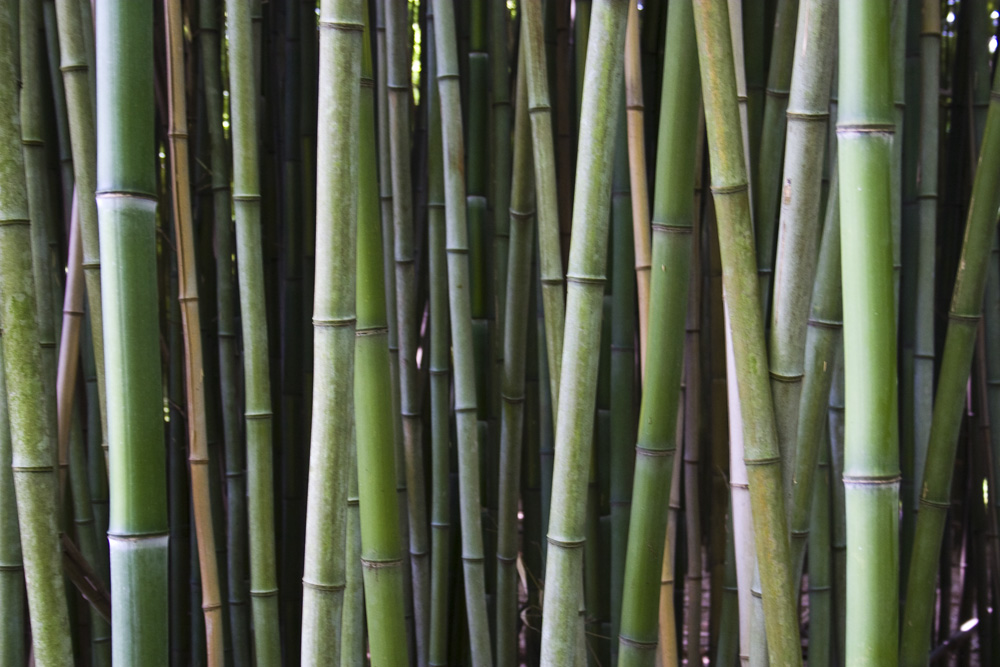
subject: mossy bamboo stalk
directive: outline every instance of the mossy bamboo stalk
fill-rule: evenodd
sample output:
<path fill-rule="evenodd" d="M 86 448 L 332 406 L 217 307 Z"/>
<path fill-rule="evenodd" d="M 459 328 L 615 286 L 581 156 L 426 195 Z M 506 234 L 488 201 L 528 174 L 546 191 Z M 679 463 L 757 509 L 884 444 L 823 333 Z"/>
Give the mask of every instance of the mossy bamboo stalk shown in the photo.
<path fill-rule="evenodd" d="M 222 427 L 225 453 L 227 501 L 226 532 L 228 561 L 226 565 L 229 582 L 229 608 L 233 649 L 233 659 L 236 664 L 246 664 L 250 659 L 250 636 L 247 595 L 247 538 L 246 453 L 239 422 L 237 334 L 235 321 L 236 291 L 229 169 L 226 156 L 227 147 L 222 125 L 222 100 L 219 7 L 216 0 L 204 0 L 199 3 L 198 32 L 199 54 L 203 75 L 212 186 L 215 254 L 215 288 Z"/>
<path fill-rule="evenodd" d="M 101 140 L 97 150 L 97 206 L 100 219 L 100 255 L 111 269 L 101 275 L 106 351 L 108 423 L 107 439 L 110 456 L 111 503 L 109 529 L 113 607 L 129 611 L 112 617 L 112 656 L 114 663 L 161 665 L 167 661 L 168 624 L 167 619 L 168 529 L 166 506 L 166 471 L 161 449 L 154 445 L 163 439 L 156 279 L 156 193 L 153 153 L 154 130 L 153 45 L 149 37 L 153 24 L 153 5 L 109 1 L 97 7 L 97 117 Z M 85 274 L 90 261 L 85 221 L 82 217 Z M 99 331 L 102 325 L 91 308 L 92 330 Z M 87 193 L 77 172 L 81 204 Z"/>
<path fill-rule="evenodd" d="M 503 402 L 500 441 L 500 469 L 498 509 L 496 635 L 498 665 L 516 665 L 519 651 L 518 628 L 518 577 L 516 566 L 518 555 L 518 505 L 524 425 L 526 354 L 529 297 L 535 232 L 530 123 L 527 100 L 527 73 L 524 58 L 520 58 L 518 68 L 509 220 L 510 232 L 504 322 L 504 364 L 502 382 Z"/>
<path fill-rule="evenodd" d="M 546 566 L 546 590 L 542 634 L 542 664 L 569 664 L 579 649 L 575 628 L 579 595 L 577 587 L 581 574 L 586 506 L 586 487 L 593 444 L 593 408 L 596 390 L 601 311 L 604 288 L 613 152 L 623 81 L 623 52 L 628 0 L 607 0 L 596 3 L 591 19 L 593 34 L 589 41 L 583 98 L 574 208 L 575 241 L 571 244 L 566 329 L 574 333 L 564 341 L 558 404 L 552 506 L 548 530 L 549 551 Z"/>
<path fill-rule="evenodd" d="M 922 481 L 928 449 L 934 400 L 935 349 L 934 331 L 935 313 L 935 278 L 937 213 L 939 120 L 940 94 L 941 26 L 940 5 L 926 0 L 922 4 L 922 22 L 920 39 L 921 65 L 920 132 L 919 166 L 917 178 L 919 215 L 915 269 L 916 297 L 914 312 L 913 387 L 913 400 L 914 438 L 914 479 Z M 923 490 L 917 489 L 918 502 Z"/>
<path fill-rule="evenodd" d="M 793 67 L 795 38 L 799 0 L 778 0 L 774 19 L 771 51 L 763 109 L 761 135 L 754 179 L 753 216 L 755 231 L 758 273 L 760 282 L 760 296 L 765 317 L 765 321 L 769 321 L 769 307 L 771 296 L 779 196 L 782 189 L 781 179 L 790 85 Z"/>
<path fill-rule="evenodd" d="M 892 267 L 891 154 L 895 120 L 892 106 L 890 68 L 883 66 L 890 60 L 890 2 L 841 1 L 839 21 L 838 146 L 844 293 L 852 295 L 843 305 L 847 421 L 844 442 L 843 473 L 847 519 L 847 622 L 846 665 L 895 664 L 898 647 L 898 503 L 899 481 L 894 297 Z"/>
<path fill-rule="evenodd" d="M 696 67 L 697 53 L 691 2 L 683 0 L 668 7 L 666 48 L 663 68 L 673 73 L 663 79 L 653 212 L 653 265 L 660 267 L 652 276 L 649 338 L 657 343 L 648 350 L 648 373 L 644 388 L 637 440 L 633 498 L 629 525 L 618 661 L 623 665 L 653 665 L 657 638 L 656 607 L 660 592 L 655 585 L 662 565 L 666 523 L 666 502 L 671 490 L 670 478 L 675 459 L 678 409 L 683 361 L 694 212 L 695 169 L 700 93 L 700 82 Z"/>
<path fill-rule="evenodd" d="M 626 29 L 625 66 L 627 133 L 632 212 L 635 267 L 638 301 L 640 354 L 639 367 L 643 379 L 647 352 L 650 287 L 651 246 L 649 201 L 647 183 L 647 165 L 645 152 L 644 111 L 640 46 L 640 23 L 637 0 L 632 0 L 629 7 L 628 24 Z M 619 614 L 612 605 L 613 618 Z"/>
<path fill-rule="evenodd" d="M 395 495 L 395 448 L 392 422 L 384 418 L 391 404 L 388 334 L 376 168 L 373 81 L 373 68 L 368 38 L 362 43 L 360 129 L 354 155 L 360 154 L 359 168 L 360 186 L 357 197 L 357 309 L 356 362 L 354 370 L 354 406 L 356 426 L 362 561 L 371 658 L 373 665 L 409 665 L 404 592 L 404 546 L 399 530 L 398 506 Z M 364 15 L 362 2 L 355 2 L 351 12 L 354 21 Z M 343 236 L 330 238 L 328 242 L 342 244 Z M 366 38 L 368 22 L 364 20 Z"/>
<path fill-rule="evenodd" d="M 356 230 L 359 207 L 360 68 L 363 23 L 360 1 L 324 2 L 320 9 L 320 35 L 318 143 L 329 148 L 317 154 L 317 183 L 316 278 L 313 309 L 314 335 L 314 383 L 325 390 L 313 392 L 312 421 L 304 575 L 301 653 L 304 664 L 341 661 L 341 621 L 346 580 L 345 552 L 348 463 L 354 435 L 355 309 Z"/>
<path fill-rule="evenodd" d="M 770 659 L 773 664 L 801 664 L 801 657 L 794 591 L 790 574 L 787 527 L 776 441 L 776 430 L 765 365 L 764 330 L 760 307 L 759 281 L 753 276 L 753 254 L 746 172 L 736 95 L 727 8 L 718 0 L 697 0 L 694 4 L 711 166 L 713 195 L 717 210 L 724 285 L 732 333 L 732 342 L 742 415 L 748 477 L 753 508 L 753 521 L 760 576 L 765 594 L 763 599 Z"/>
<path fill-rule="evenodd" d="M 183 326 L 189 461 L 191 484 L 192 508 L 197 536 L 202 595 L 201 605 L 205 618 L 207 664 L 211 667 L 222 667 L 224 660 L 222 609 L 209 488 L 209 462 L 201 331 L 192 217 L 187 124 L 187 104 L 185 92 L 182 13 L 179 0 L 165 0 L 164 6 L 167 52 L 167 71 L 169 115 L 170 187 L 178 270 L 178 294 Z"/>
<path fill-rule="evenodd" d="M 777 247 L 773 279 L 774 288 L 769 335 L 769 365 L 787 508 L 792 509 L 792 490 L 797 456 L 797 432 L 806 356 L 806 329 L 801 322 L 808 320 L 816 268 L 820 233 L 820 199 L 836 29 L 836 4 L 829 0 L 804 0 L 799 7 L 788 110 Z M 815 467 L 815 459 L 811 458 L 810 474 Z M 804 497 L 811 499 L 811 491 Z"/>
<path fill-rule="evenodd" d="M 543 307 L 545 315 L 546 353 L 548 361 L 550 394 L 553 407 L 553 415 L 557 412 L 565 314 L 564 279 L 559 237 L 560 219 L 556 178 L 556 159 L 552 133 L 552 118 L 547 67 L 545 57 L 541 7 L 539 2 L 528 2 L 523 4 L 523 38 L 526 42 L 525 55 L 528 65 L 528 103 L 532 126 L 532 145 L 535 174 L 535 185 Z"/>
<path fill-rule="evenodd" d="M 473 664 L 489 667 L 492 663 L 485 597 L 484 553 L 480 515 L 479 451 L 478 432 L 476 421 L 477 402 L 473 356 L 471 301 L 469 286 L 468 236 L 465 211 L 465 152 L 463 147 L 456 33 L 454 10 L 449 0 L 435 0 L 434 7 L 437 66 L 436 74 L 440 99 L 445 180 L 446 250 L 448 257 L 448 272 L 450 323 L 454 359 L 455 405 L 458 445 L 462 548 L 465 595 Z"/>
<path fill-rule="evenodd" d="M 97 141 L 96 137 L 94 100 L 83 32 L 91 26 L 84 26 L 81 19 L 78 0 L 55 0 L 58 27 L 60 54 L 60 68 L 62 72 L 72 152 L 74 179 L 77 194 L 86 294 L 93 324 L 93 336 L 101 409 L 103 444 L 107 455 L 109 431 L 107 416 L 106 393 L 101 292 L 101 267 L 99 246 L 98 213 L 95 196 L 96 184 Z"/>
<path fill-rule="evenodd" d="M 245 395 L 245 428 L 247 447 L 248 538 L 250 567 L 250 593 L 252 604 L 255 653 L 258 665 L 275 665 L 279 663 L 280 643 L 278 617 L 278 599 L 274 539 L 272 457 L 272 418 L 264 284 L 260 221 L 260 182 L 258 154 L 257 89 L 254 76 L 255 50 L 249 4 L 236 0 L 226 0 L 228 56 L 230 83 L 230 122 L 233 147 L 233 196 L 236 224 L 236 250 L 243 346 Z"/>
<path fill-rule="evenodd" d="M 926 664 L 930 645 L 930 633 L 934 596 L 934 571 L 937 565 L 949 501 L 952 474 L 976 333 L 980 317 L 990 254 L 1000 196 L 995 186 L 1000 176 L 1000 76 L 995 73 L 990 104 L 975 175 L 960 260 L 949 312 L 949 320 L 928 445 L 927 458 L 921 485 L 920 511 L 918 515 L 905 604 L 900 663 L 906 665 Z"/>
<path fill-rule="evenodd" d="M 0 663 L 12 665 L 26 664 L 25 635 L 28 620 L 24 612 L 25 587 L 14 480 L 12 466 L 12 446 L 2 345 L 0 345 L 0 389 L 3 393 L 0 397 L 0 615 L 4 620 L 0 632 Z"/>
<path fill-rule="evenodd" d="M 393 202 L 393 232 L 396 299 L 394 306 L 397 314 L 399 353 L 400 408 L 406 468 L 407 503 L 409 522 L 409 551 L 413 596 L 414 629 L 416 638 L 418 665 L 426 664 L 429 626 L 427 622 L 430 590 L 430 574 L 422 438 L 416 356 L 418 329 L 417 318 L 411 174 L 410 169 L 410 108 L 409 25 L 407 5 L 399 2 L 386 2 L 387 71 L 389 132 Z"/>

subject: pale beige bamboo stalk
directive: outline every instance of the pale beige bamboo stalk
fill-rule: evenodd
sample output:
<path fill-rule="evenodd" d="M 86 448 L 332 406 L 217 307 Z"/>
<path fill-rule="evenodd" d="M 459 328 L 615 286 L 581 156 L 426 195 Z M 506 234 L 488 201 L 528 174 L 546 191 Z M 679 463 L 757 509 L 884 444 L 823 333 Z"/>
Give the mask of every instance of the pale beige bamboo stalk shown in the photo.
<path fill-rule="evenodd" d="M 183 30 L 180 0 L 164 0 L 167 60 L 171 194 L 178 270 L 178 287 L 185 351 L 185 375 L 192 507 L 197 537 L 208 662 L 209 667 L 222 667 L 224 663 L 223 621 L 209 487 L 209 468 L 200 321 L 195 260 L 194 234 L 191 216 L 189 161 L 184 71 Z"/>
<path fill-rule="evenodd" d="M 59 482 L 60 496 L 64 495 L 67 476 L 69 435 L 71 422 L 73 398 L 79 364 L 80 336 L 83 315 L 84 283 L 82 260 L 82 240 L 80 232 L 76 189 L 74 187 L 71 208 L 67 269 L 57 367 L 57 405 Z"/>

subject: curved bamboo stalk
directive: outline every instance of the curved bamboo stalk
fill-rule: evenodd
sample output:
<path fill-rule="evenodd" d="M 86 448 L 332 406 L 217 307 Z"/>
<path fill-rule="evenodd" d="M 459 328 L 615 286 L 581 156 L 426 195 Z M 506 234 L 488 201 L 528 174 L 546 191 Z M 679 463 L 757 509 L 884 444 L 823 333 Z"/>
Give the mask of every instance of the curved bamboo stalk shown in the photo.
<path fill-rule="evenodd" d="M 304 574 L 301 653 L 304 664 L 341 661 L 341 622 L 346 574 L 344 552 L 346 536 L 347 467 L 354 435 L 353 420 L 355 416 L 353 377 L 355 369 L 356 235 L 361 180 L 359 174 L 360 88 L 363 17 L 358 0 L 326 1 L 320 7 L 319 105 L 317 143 L 328 148 L 317 154 L 317 183 L 316 278 L 313 311 L 314 333 L 314 383 L 324 389 L 313 393 L 312 420 Z"/>
<path fill-rule="evenodd" d="M 0 663 L 7 665 L 23 665 L 27 662 L 24 639 L 27 622 L 23 603 L 25 592 L 24 576 L 14 478 L 12 468 L 12 444 L 3 356 L 3 347 L 0 343 L 0 444 L 0 615 L 4 620 L 0 627 Z"/>
<path fill-rule="evenodd" d="M 563 333 L 565 317 L 564 277 L 559 235 L 559 214 L 555 154 L 552 133 L 552 117 L 545 54 L 541 7 L 539 2 L 527 2 L 522 6 L 523 38 L 526 42 L 524 55 L 528 69 L 528 103 L 532 126 L 532 146 L 534 167 L 540 265 L 550 392 L 553 408 L 553 415 L 557 413 L 563 344 Z"/>
<path fill-rule="evenodd" d="M 776 430 L 766 368 L 766 355 L 758 280 L 753 278 L 753 254 L 746 172 L 736 94 L 728 11 L 720 0 L 697 0 L 694 4 L 711 166 L 713 194 L 718 213 L 719 235 L 724 271 L 724 289 L 728 301 L 735 366 L 740 396 L 758 565 L 765 595 L 763 599 L 771 663 L 796 665 L 801 663 L 798 626 L 794 593 L 790 575 L 786 517 L 776 442 Z"/>
<path fill-rule="evenodd" d="M 224 659 L 222 611 L 209 486 L 209 461 L 201 335 L 193 225 L 192 220 L 184 62 L 182 14 L 179 0 L 164 0 L 164 7 L 167 53 L 167 86 L 169 110 L 169 161 L 172 208 L 178 269 L 178 294 L 183 326 L 188 440 L 192 506 L 197 538 L 208 663 L 209 667 L 222 667 Z"/>
<path fill-rule="evenodd" d="M 58 449 L 57 460 L 62 464 L 66 459 L 64 455 L 68 448 L 72 411 L 80 353 L 80 334 L 84 311 L 84 280 L 82 262 L 82 243 L 76 190 L 74 188 L 69 227 L 68 254 L 66 269 L 66 286 L 63 299 L 62 322 L 56 372 L 57 426 Z M 61 478 L 60 485 L 65 483 Z"/>
<path fill-rule="evenodd" d="M 992 239 L 995 232 L 997 211 L 1000 206 L 1000 193 L 995 186 L 1000 178 L 1000 75 L 995 72 L 989 110 L 977 165 L 960 260 L 949 313 L 949 320 L 928 445 L 927 458 L 921 485 L 920 511 L 918 515 L 905 604 L 900 659 L 902 665 L 926 664 L 930 646 L 930 627 L 934 606 L 935 577 L 949 501 L 952 474 L 975 339 L 981 313 Z"/>
<path fill-rule="evenodd" d="M 527 327 L 529 319 L 528 311 L 534 238 L 534 206 L 531 164 L 531 132 L 527 101 L 527 73 L 523 56 L 518 65 L 509 225 L 511 233 L 508 260 L 504 323 L 504 364 L 502 382 L 503 405 L 500 438 L 500 464 L 498 512 L 496 628 L 498 665 L 516 665 L 518 657 L 518 574 L 516 568 L 518 556 L 518 505 L 524 417 Z"/>
<path fill-rule="evenodd" d="M 849 557 L 847 565 L 846 665 L 894 664 L 898 647 L 898 501 L 899 481 L 894 298 L 892 268 L 891 151 L 894 129 L 890 69 L 884 66 L 890 59 L 890 1 L 844 0 L 840 3 L 838 147 L 841 219 L 843 292 L 852 296 L 844 302 L 844 350 L 846 413 L 843 474 L 847 517 L 847 547 L 869 545 L 868 549 Z"/>
<path fill-rule="evenodd" d="M 359 0 L 350 9 L 352 19 L 364 18 L 365 31 L 361 57 L 360 143 L 360 188 L 357 195 L 357 306 L 356 363 L 354 369 L 354 406 L 357 436 L 358 485 L 360 508 L 361 551 L 371 658 L 373 665 L 408 665 L 407 623 L 405 612 L 404 581 L 407 577 L 402 556 L 405 548 L 399 529 L 398 507 L 395 495 L 395 450 L 393 424 L 385 416 L 391 404 L 388 334 L 376 168 L 373 82 L 373 71 L 367 17 Z M 344 235 L 330 237 L 319 248 L 343 245 Z"/>
<path fill-rule="evenodd" d="M 652 665 L 656 654 L 658 589 L 655 584 L 664 559 L 661 549 L 664 543 L 666 524 L 666 503 L 671 491 L 671 471 L 675 462 L 678 411 L 684 356 L 684 342 L 692 248 L 692 227 L 695 215 L 693 198 L 701 84 L 696 67 L 697 53 L 691 2 L 684 0 L 669 5 L 664 69 L 673 72 L 663 78 L 653 213 L 653 264 L 661 269 L 653 272 L 651 290 L 650 339 L 657 342 L 649 351 L 649 369 L 643 394 L 637 441 L 632 507 L 629 526 L 618 662 L 622 665 Z"/>
<path fill-rule="evenodd" d="M 601 311 L 604 289 L 613 151 L 621 96 L 624 92 L 622 65 L 628 0 L 604 0 L 597 3 L 590 20 L 595 27 L 589 45 L 583 97 L 574 212 L 575 242 L 571 245 L 565 330 L 573 332 L 564 343 L 558 402 L 552 508 L 548 530 L 549 551 L 546 566 L 546 591 L 542 635 L 542 664 L 570 664 L 579 649 L 576 628 L 579 600 L 578 583 L 581 578 L 588 477 L 593 443 L 593 409 L 596 392 Z"/>
<path fill-rule="evenodd" d="M 836 4 L 829 0 L 803 0 L 799 8 L 788 111 L 778 237 L 769 338 L 769 357 L 771 384 L 787 507 L 791 510 L 797 457 L 797 432 L 806 356 L 806 329 L 801 323 L 808 320 L 817 262 L 817 251 L 820 232 L 820 200 L 836 29 Z M 815 468 L 815 457 L 810 457 L 809 475 Z M 804 498 L 811 499 L 811 489 Z"/>
<path fill-rule="evenodd" d="M 469 287 L 468 234 L 466 226 L 464 165 L 465 155 L 462 139 L 461 108 L 454 8 L 449 0 L 435 0 L 433 5 L 436 24 L 437 77 L 440 100 L 444 160 L 449 296 L 452 341 L 455 367 L 455 405 L 458 446 L 463 570 L 465 577 L 465 595 L 473 664 L 489 667 L 492 663 L 485 597 L 484 555 L 480 515 L 479 446 L 476 419 L 477 402 L 472 339 L 471 298 Z"/>
<path fill-rule="evenodd" d="M 252 602 L 255 653 L 258 665 L 267 666 L 279 664 L 280 644 L 274 538 L 272 456 L 272 418 L 266 316 L 260 217 L 260 182 L 258 156 L 257 94 L 253 67 L 258 57 L 254 43 L 249 2 L 226 0 L 228 55 L 230 82 L 230 112 L 233 149 L 233 196 L 236 224 L 236 250 L 244 360 L 245 404 L 245 428 L 247 444 L 247 483 L 250 565 L 250 594 Z"/>
<path fill-rule="evenodd" d="M 635 267 L 638 301 L 641 378 L 645 378 L 645 364 L 647 352 L 651 254 L 650 219 L 645 149 L 644 112 L 640 50 L 640 34 L 638 0 L 631 0 L 626 31 L 625 58 L 625 73 L 627 134 L 632 212 Z M 613 602 L 613 618 L 618 616 Z"/>

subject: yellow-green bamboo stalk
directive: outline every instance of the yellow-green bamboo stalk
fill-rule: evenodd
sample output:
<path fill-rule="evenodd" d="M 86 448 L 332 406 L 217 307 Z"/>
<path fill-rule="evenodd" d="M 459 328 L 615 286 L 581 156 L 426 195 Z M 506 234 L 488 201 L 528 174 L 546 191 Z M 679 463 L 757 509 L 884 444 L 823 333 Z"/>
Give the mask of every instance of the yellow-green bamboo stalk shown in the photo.
<path fill-rule="evenodd" d="M 14 480 L 12 468 L 12 446 L 2 345 L 0 344 L 0 440 L 0 615 L 4 619 L 0 627 L 0 663 L 7 665 L 25 665 L 25 633 L 27 626 L 23 600 L 25 594 L 24 577 Z"/>

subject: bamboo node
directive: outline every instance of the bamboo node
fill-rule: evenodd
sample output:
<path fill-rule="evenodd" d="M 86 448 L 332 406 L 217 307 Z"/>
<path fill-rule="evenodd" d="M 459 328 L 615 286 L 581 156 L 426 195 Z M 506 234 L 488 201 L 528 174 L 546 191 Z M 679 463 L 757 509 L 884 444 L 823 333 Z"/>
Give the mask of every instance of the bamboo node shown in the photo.
<path fill-rule="evenodd" d="M 539 105 L 529 106 L 529 114 L 533 114 L 537 112 L 547 112 L 551 111 L 551 106 L 548 104 L 537 104 Z"/>
<path fill-rule="evenodd" d="M 356 322 L 356 317 L 352 316 L 347 317 L 335 318 L 313 318 L 312 321 L 314 327 L 327 328 L 334 328 L 355 326 Z"/>
<path fill-rule="evenodd" d="M 981 318 L 981 314 L 963 314 L 961 313 L 949 312 L 948 319 L 953 322 L 975 326 L 977 326 Z"/>
<path fill-rule="evenodd" d="M 777 99 L 786 99 L 789 97 L 790 91 L 786 89 L 778 89 L 767 87 L 765 90 L 765 95 Z"/>
<path fill-rule="evenodd" d="M 786 111 L 786 117 L 790 120 L 794 119 L 809 122 L 814 122 L 819 121 L 826 122 L 829 117 L 829 113 L 825 111 L 821 112 L 797 111 L 790 111 Z"/>
<path fill-rule="evenodd" d="M 374 328 L 356 329 L 355 334 L 356 337 L 364 337 L 371 336 L 388 335 L 388 327 L 372 327 Z"/>
<path fill-rule="evenodd" d="M 837 137 L 855 134 L 882 134 L 891 136 L 895 134 L 895 125 L 887 123 L 837 123 Z"/>
<path fill-rule="evenodd" d="M 270 589 L 250 590 L 250 596 L 256 598 L 263 598 L 274 597 L 278 595 L 278 588 L 272 588 Z"/>
<path fill-rule="evenodd" d="M 23 565 L 6 565 L 0 564 L 0 572 L 19 572 L 23 570 Z"/>
<path fill-rule="evenodd" d="M 503 556 L 498 553 L 497 556 L 497 560 L 502 563 L 507 564 L 511 564 L 516 563 L 518 557 L 514 556 L 514 557 Z"/>
<path fill-rule="evenodd" d="M 746 466 L 763 466 L 767 465 L 776 464 L 780 462 L 780 456 L 775 456 L 766 458 L 754 459 L 744 458 L 744 462 Z"/>
<path fill-rule="evenodd" d="M 691 225 L 685 225 L 671 224 L 655 220 L 651 220 L 651 227 L 654 232 L 674 233 L 690 235 L 692 231 Z"/>
<path fill-rule="evenodd" d="M 818 586 L 810 585 L 808 588 L 808 592 L 812 593 L 817 592 L 821 592 L 828 591 L 832 590 L 830 585 L 826 585 Z"/>
<path fill-rule="evenodd" d="M 362 32 L 364 27 L 362 23 L 354 21 L 330 20 L 321 20 L 317 23 L 320 29 L 328 29 L 352 32 Z"/>
<path fill-rule="evenodd" d="M 44 147 L 44 142 L 39 139 L 22 139 L 22 146 L 40 147 Z"/>
<path fill-rule="evenodd" d="M 919 500 L 919 504 L 926 507 L 935 508 L 947 511 L 951 508 L 951 503 L 947 501 L 943 502 L 929 499 L 925 497 L 921 497 Z"/>
<path fill-rule="evenodd" d="M 463 555 L 462 560 L 466 563 L 483 563 L 485 560 L 485 558 L 481 556 L 477 557 L 473 556 L 467 556 Z"/>
<path fill-rule="evenodd" d="M 580 540 L 566 541 L 557 539 L 547 535 L 546 540 L 548 544 L 566 549 L 576 549 L 583 548 L 585 544 L 585 540 Z"/>
<path fill-rule="evenodd" d="M 88 71 L 88 67 L 86 63 L 73 63 L 65 65 L 61 65 L 59 69 L 63 73 L 84 72 Z"/>
<path fill-rule="evenodd" d="M 807 321 L 808 326 L 812 326 L 820 328 L 834 329 L 834 330 L 842 328 L 843 324 L 841 320 L 831 320 L 815 317 L 810 317 Z"/>
<path fill-rule="evenodd" d="M 273 414 L 271 411 L 251 412 L 247 411 L 244 415 L 246 420 L 268 420 L 272 418 Z"/>
<path fill-rule="evenodd" d="M 540 282 L 543 286 L 546 285 L 562 285 L 564 281 L 562 278 L 541 278 Z"/>
<path fill-rule="evenodd" d="M 513 208 L 509 208 L 509 213 L 510 217 L 519 220 L 527 220 L 535 215 L 535 210 L 525 211 L 518 211 Z"/>
<path fill-rule="evenodd" d="M 512 396 L 506 393 L 502 392 L 502 398 L 507 402 L 513 404 L 522 404 L 525 400 L 525 395 L 516 396 Z"/>
<path fill-rule="evenodd" d="M 346 590 L 346 584 L 324 584 L 308 580 L 307 578 L 303 578 L 302 581 L 303 587 L 313 590 L 324 592 L 338 592 Z"/>
<path fill-rule="evenodd" d="M 262 198 L 260 194 L 242 194 L 234 193 L 231 198 L 236 202 L 247 202 L 251 203 L 256 202 L 260 202 Z"/>
<path fill-rule="evenodd" d="M 641 456 L 649 458 L 655 458 L 671 456 L 675 454 L 677 448 L 669 449 L 653 449 L 644 447 L 637 445 L 635 449 L 637 456 Z"/>
<path fill-rule="evenodd" d="M 606 278 L 603 276 L 592 276 L 571 274 L 567 274 L 566 279 L 567 283 L 572 283 L 586 285 L 603 286 L 606 282 Z"/>
<path fill-rule="evenodd" d="M 799 382 L 803 379 L 804 375 L 803 373 L 788 375 L 783 374 L 773 371 L 769 371 L 770 378 L 775 381 L 789 384 Z"/>
<path fill-rule="evenodd" d="M 633 639 L 619 633 L 618 639 L 620 644 L 644 651 L 651 651 L 655 650 L 657 646 L 657 642 L 649 642 Z"/>
<path fill-rule="evenodd" d="M 710 189 L 714 197 L 715 196 L 737 194 L 748 191 L 748 185 L 745 180 L 742 182 L 730 185 L 718 186 L 712 185 Z"/>
<path fill-rule="evenodd" d="M 17 218 L 13 218 L 11 219 L 0 219 L 0 226 L 15 226 L 22 225 L 26 226 L 30 225 L 30 220 L 26 218 L 25 219 Z"/>
<path fill-rule="evenodd" d="M 901 475 L 898 473 L 890 475 L 875 475 L 869 476 L 857 475 L 859 476 L 843 474 L 843 481 L 845 485 L 858 486 L 887 486 L 900 483 Z"/>

